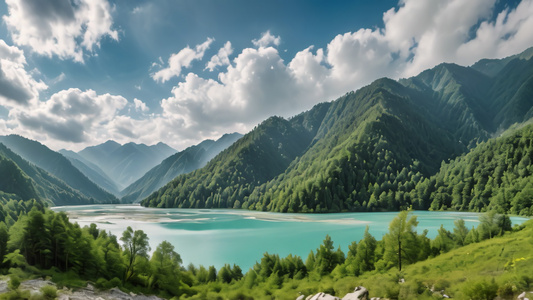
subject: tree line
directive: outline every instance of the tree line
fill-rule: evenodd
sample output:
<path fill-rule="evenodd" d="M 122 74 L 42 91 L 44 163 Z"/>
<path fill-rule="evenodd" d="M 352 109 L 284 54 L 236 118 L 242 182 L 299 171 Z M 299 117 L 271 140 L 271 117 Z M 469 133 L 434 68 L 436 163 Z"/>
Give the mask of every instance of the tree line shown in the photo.
<path fill-rule="evenodd" d="M 226 264 L 218 270 L 213 266 L 183 266 L 180 256 L 169 242 L 164 241 L 158 245 L 150 256 L 149 237 L 141 230 L 133 230 L 130 226 L 118 237 L 98 228 L 95 224 L 83 227 L 71 222 L 64 212 L 52 212 L 37 201 L 24 202 L 8 201 L 2 207 L 13 207 L 19 211 L 15 220 L 9 214 L 0 223 L 0 269 L 10 274 L 48 275 L 61 282 L 62 274 L 67 274 L 68 279 L 62 284 L 72 284 L 74 279 L 93 281 L 100 288 L 120 287 L 126 290 L 147 293 L 154 293 L 167 298 L 201 297 L 202 286 L 215 283 L 226 284 L 240 283 L 249 289 L 262 285 L 278 288 L 290 279 L 299 280 L 331 275 L 342 276 L 357 276 L 373 270 L 384 271 L 393 268 L 401 269 L 405 266 L 468 244 L 495 237 L 511 229 L 511 222 L 507 216 L 490 212 L 480 216 L 480 225 L 476 228 L 466 228 L 463 220 L 456 220 L 453 232 L 441 227 L 433 241 L 427 237 L 427 231 L 417 232 L 417 218 L 408 211 L 402 211 L 390 224 L 388 233 L 379 241 L 372 236 L 367 226 L 363 239 L 350 245 L 346 254 L 339 247 L 335 249 L 333 241 L 328 235 L 316 251 L 311 251 L 305 261 L 301 257 L 293 255 L 281 258 L 276 254 L 267 253 L 245 274 L 239 266 Z"/>

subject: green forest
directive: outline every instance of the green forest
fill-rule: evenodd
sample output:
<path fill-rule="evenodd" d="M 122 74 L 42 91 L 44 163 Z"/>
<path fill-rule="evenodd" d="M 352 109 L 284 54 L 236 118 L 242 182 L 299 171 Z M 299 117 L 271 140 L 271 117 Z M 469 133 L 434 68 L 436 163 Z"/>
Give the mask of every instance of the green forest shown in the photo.
<path fill-rule="evenodd" d="M 142 205 L 151 207 L 208 208 L 239 208 L 264 211 L 317 213 L 361 211 L 395 211 L 412 207 L 416 209 L 449 209 L 469 211 L 482 211 L 493 208 L 502 213 L 532 215 L 528 198 L 531 156 L 529 139 L 533 127 L 527 125 L 533 114 L 532 102 L 533 64 L 530 52 L 499 60 L 486 60 L 466 68 L 453 64 L 441 64 L 414 77 L 397 81 L 382 78 L 354 92 L 350 92 L 335 101 L 321 104 L 290 119 L 275 117 L 269 118 L 213 159 L 203 168 L 179 176 L 142 201 Z"/>
<path fill-rule="evenodd" d="M 295 299 L 299 294 L 310 295 L 320 292 L 342 295 L 353 289 L 355 284 L 366 286 L 372 295 L 394 299 L 441 299 L 444 294 L 461 299 L 491 299 L 497 295 L 505 299 L 529 288 L 533 280 L 533 270 L 523 267 L 531 257 L 531 237 L 533 230 L 531 222 L 513 227 L 508 216 L 491 211 L 481 215 L 478 228 L 467 228 L 463 220 L 457 219 L 452 232 L 441 227 L 435 239 L 428 239 L 427 231 L 417 232 L 417 218 L 408 210 L 401 211 L 390 223 L 388 233 L 378 241 L 366 230 L 363 238 L 350 244 L 346 254 L 327 235 L 322 244 L 305 258 L 292 255 L 286 257 L 265 253 L 250 270 L 244 271 L 237 265 L 225 265 L 218 270 L 212 266 L 183 266 L 180 256 L 166 240 L 152 249 L 148 237 L 142 230 L 133 230 L 130 226 L 118 237 L 97 228 L 95 224 L 81 228 L 77 223 L 72 223 L 64 212 L 55 213 L 37 200 L 26 201 L 9 198 L 9 194 L 3 194 L 0 208 L 0 272 L 9 275 L 9 292 L 1 295 L 0 299 L 40 299 L 45 296 L 52 299 L 58 295 L 57 287 L 45 287 L 38 296 L 19 289 L 20 281 L 32 278 L 49 278 L 60 287 L 80 288 L 91 282 L 99 289 L 118 287 L 124 291 L 156 295 L 169 299 Z M 464 274 L 456 279 L 441 273 L 452 271 Z M 490 272 L 489 281 L 483 273 L 474 273 L 477 267 Z M 463 257 L 460 253 L 470 251 L 476 257 Z M 454 259 L 442 262 L 445 256 L 451 254 Z M 481 293 L 487 293 L 487 298 L 474 298 Z M 472 291 L 471 284 L 481 285 Z"/>
<path fill-rule="evenodd" d="M 118 199 L 95 184 L 66 158 L 41 144 L 18 136 L 3 137 L 0 148 L 0 272 L 7 289 L 0 299 L 54 299 L 66 289 L 79 289 L 90 284 L 103 291 L 116 287 L 123 291 L 176 299 L 294 299 L 322 292 L 341 297 L 361 285 L 370 290 L 370 296 L 391 299 L 441 299 L 449 297 L 460 299 L 514 299 L 519 293 L 532 290 L 533 228 L 532 220 L 514 228 L 508 215 L 533 216 L 533 59 L 533 49 L 523 54 L 500 60 L 484 60 L 469 67 L 441 64 L 414 77 L 397 81 L 384 78 L 331 102 L 318 104 L 310 110 L 288 119 L 277 116 L 269 118 L 217 155 L 202 168 L 178 176 L 143 200 L 141 205 L 162 208 L 230 208 L 262 211 L 312 213 L 398 211 L 387 232 L 379 241 L 366 230 L 362 240 L 352 242 L 345 254 L 329 235 L 306 257 L 265 253 L 249 271 L 228 263 L 222 267 L 186 265 L 169 241 L 154 246 L 145 232 L 127 227 L 119 237 L 102 230 L 94 224 L 84 227 L 72 222 L 66 213 L 52 211 L 49 206 L 106 203 L 118 203 Z M 467 228 L 459 218 L 451 231 L 441 227 L 433 240 L 426 231 L 417 229 L 418 221 L 412 210 L 446 210 L 479 212 L 479 227 Z M 48 279 L 56 283 L 33 295 L 20 287 L 26 279 Z M 145 191 L 169 169 L 155 169 L 135 185 L 136 191 Z"/>

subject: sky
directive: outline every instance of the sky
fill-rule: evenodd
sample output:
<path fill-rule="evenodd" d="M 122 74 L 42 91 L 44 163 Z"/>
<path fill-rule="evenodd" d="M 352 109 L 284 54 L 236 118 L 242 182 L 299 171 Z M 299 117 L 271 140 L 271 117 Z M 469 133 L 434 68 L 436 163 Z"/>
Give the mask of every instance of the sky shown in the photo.
<path fill-rule="evenodd" d="M 381 77 L 397 79 L 409 77 L 443 62 L 470 65 L 483 58 L 501 58 L 522 52 L 533 45 L 533 0 L 511 1 L 483 0 L 402 0 L 398 1 L 320 0 L 223 0 L 5 0 L 0 6 L 0 134 L 18 134 L 38 141 L 55 150 L 66 149 L 77 151 L 112 139 L 123 144 L 129 142 L 152 144 L 163 142 L 181 151 L 206 139 L 216 139 L 226 133 L 239 132 L 245 134 L 271 115 L 290 117 L 309 109 L 318 103 L 333 100 L 349 91 L 356 90 Z"/>

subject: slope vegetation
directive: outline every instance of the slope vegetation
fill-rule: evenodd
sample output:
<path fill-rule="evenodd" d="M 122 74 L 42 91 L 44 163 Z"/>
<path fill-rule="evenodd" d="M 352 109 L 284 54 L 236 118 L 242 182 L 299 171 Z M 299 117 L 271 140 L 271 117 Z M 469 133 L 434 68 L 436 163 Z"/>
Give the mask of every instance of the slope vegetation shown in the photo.
<path fill-rule="evenodd" d="M 15 135 L 1 136 L 0 141 L 1 142 L 23 158 L 56 177 L 74 189 L 78 191 L 86 197 L 94 199 L 93 201 L 104 203 L 116 202 L 117 198 L 104 190 L 87 178 L 87 177 L 71 164 L 69 160 L 62 155 L 37 142 Z"/>
<path fill-rule="evenodd" d="M 484 66 L 464 67 L 453 64 L 442 64 L 417 76 L 397 82 L 389 79 L 380 79 L 356 92 L 351 92 L 331 103 L 322 105 L 290 120 L 269 119 L 214 159 L 204 168 L 179 177 L 143 201 L 143 205 L 162 207 L 238 207 L 260 210 L 287 212 L 318 212 L 395 210 L 412 206 L 427 207 L 426 200 L 420 201 L 419 194 L 412 192 L 419 183 L 437 172 L 442 162 L 456 157 L 508 128 L 511 124 L 525 122 L 532 114 L 533 62 L 529 50 L 520 55 L 498 61 L 487 62 Z M 313 116 L 313 130 L 290 133 L 302 116 Z M 475 207 L 479 209 L 489 203 L 470 203 L 471 199 L 460 207 L 466 209 Z M 293 146 L 297 151 L 286 152 L 286 142 L 298 144 Z M 277 141 L 286 132 L 292 141 Z M 260 171 L 264 176 L 253 173 Z"/>
<path fill-rule="evenodd" d="M 106 203 L 100 202 L 96 199 L 87 197 L 61 180 L 42 169 L 30 163 L 0 143 L 0 158 L 2 181 L 0 184 L 0 191 L 15 195 L 22 200 L 39 199 L 48 202 L 53 205 L 68 205 L 83 204 Z"/>
<path fill-rule="evenodd" d="M 204 166 L 214 157 L 243 136 L 237 133 L 232 134 L 226 134 L 216 141 L 211 140 L 207 140 L 195 146 L 190 147 L 167 158 L 157 166 L 153 168 L 144 175 L 121 192 L 123 196 L 121 202 L 128 203 L 138 202 L 147 197 L 154 192 L 179 175 L 191 172 Z"/>

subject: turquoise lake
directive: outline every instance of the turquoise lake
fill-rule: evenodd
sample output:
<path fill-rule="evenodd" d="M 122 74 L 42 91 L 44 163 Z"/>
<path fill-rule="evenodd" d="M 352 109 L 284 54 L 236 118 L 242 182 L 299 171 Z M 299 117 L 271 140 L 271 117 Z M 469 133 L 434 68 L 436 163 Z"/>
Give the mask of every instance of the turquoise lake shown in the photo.
<path fill-rule="evenodd" d="M 119 238 L 128 225 L 135 230 L 141 229 L 148 234 L 153 251 L 162 240 L 170 241 L 182 258 L 185 266 L 189 264 L 220 267 L 226 263 L 239 265 L 245 271 L 252 267 L 265 253 L 278 254 L 282 257 L 292 254 L 301 256 L 304 261 L 311 250 L 316 250 L 322 242 L 327 234 L 331 236 L 336 249 L 340 244 L 342 250 L 346 253 L 351 242 L 361 240 L 367 224 L 371 234 L 379 240 L 387 232 L 390 221 L 396 216 L 398 212 L 370 213 L 302 214 L 287 214 L 237 210 L 208 209 L 204 210 L 192 209 L 166 209 L 146 208 L 135 205 L 90 205 L 86 206 L 73 206 L 53 207 L 53 211 L 65 211 L 73 222 L 78 222 L 81 227 L 95 222 L 99 228 L 111 232 Z M 414 211 L 419 221 L 417 229 L 419 233 L 428 230 L 428 237 L 433 238 L 441 224 L 448 230 L 452 230 L 456 219 L 464 219 L 468 228 L 478 225 L 478 213 Z M 518 217 L 511 217 L 513 224 L 519 224 L 529 219 Z"/>

